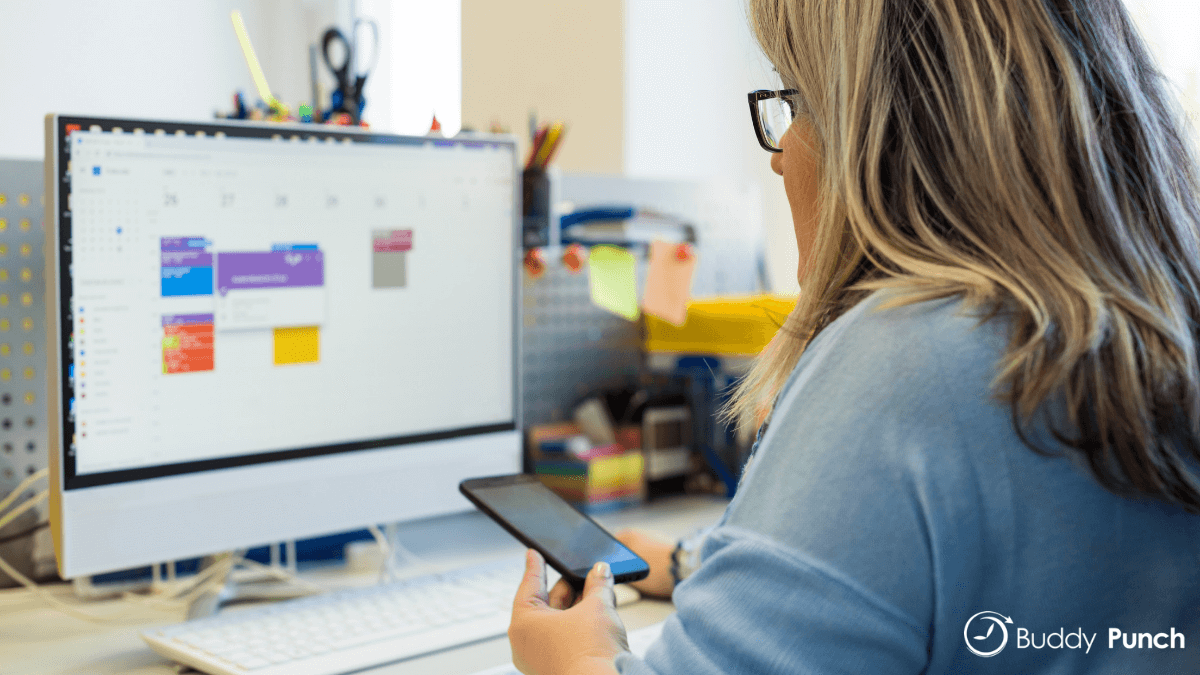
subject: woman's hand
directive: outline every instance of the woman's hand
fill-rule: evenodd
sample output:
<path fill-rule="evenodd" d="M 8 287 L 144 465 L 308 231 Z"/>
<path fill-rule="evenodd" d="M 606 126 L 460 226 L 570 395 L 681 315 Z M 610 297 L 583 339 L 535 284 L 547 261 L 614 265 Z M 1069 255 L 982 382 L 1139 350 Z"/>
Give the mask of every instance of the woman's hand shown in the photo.
<path fill-rule="evenodd" d="M 648 563 L 650 567 L 650 574 L 644 579 L 629 584 L 645 596 L 664 598 L 670 598 L 674 587 L 674 581 L 670 573 L 671 555 L 674 549 L 674 544 L 665 542 L 646 532 L 634 529 L 626 529 L 616 533 L 616 538 L 623 544 Z"/>
<path fill-rule="evenodd" d="M 625 629 L 616 612 L 612 572 L 605 563 L 599 563 L 588 573 L 583 591 L 576 603 L 565 580 L 560 580 L 551 594 L 547 594 L 544 561 L 536 551 L 529 549 L 526 555 L 526 571 L 515 598 L 509 634 L 514 666 L 527 675 L 584 675 L 616 673 L 614 662 L 616 655 L 628 649 Z"/>

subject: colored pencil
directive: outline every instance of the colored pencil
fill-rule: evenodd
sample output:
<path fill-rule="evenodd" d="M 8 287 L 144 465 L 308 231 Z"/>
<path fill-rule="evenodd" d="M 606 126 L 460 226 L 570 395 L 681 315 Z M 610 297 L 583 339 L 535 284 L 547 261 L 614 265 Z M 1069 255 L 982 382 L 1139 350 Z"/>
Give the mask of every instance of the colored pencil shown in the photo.
<path fill-rule="evenodd" d="M 550 128 L 534 160 L 535 166 L 543 170 L 546 167 L 548 158 L 562 133 L 565 125 L 561 122 L 555 122 Z"/>
<path fill-rule="evenodd" d="M 542 126 L 538 131 L 532 142 L 528 158 L 525 166 L 526 170 L 531 169 L 535 167 L 534 161 L 545 139 L 548 130 L 548 126 Z"/>
<path fill-rule="evenodd" d="M 559 123 L 560 125 L 559 133 L 557 134 L 549 148 L 543 161 L 543 168 L 549 165 L 561 143 L 566 129 L 565 124 Z"/>

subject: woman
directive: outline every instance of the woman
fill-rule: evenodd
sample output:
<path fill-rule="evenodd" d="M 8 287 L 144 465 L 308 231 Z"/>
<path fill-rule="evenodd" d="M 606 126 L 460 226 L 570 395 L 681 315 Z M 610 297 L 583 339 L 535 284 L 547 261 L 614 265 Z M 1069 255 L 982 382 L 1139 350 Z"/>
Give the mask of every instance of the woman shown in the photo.
<path fill-rule="evenodd" d="M 744 424 L 770 417 L 735 499 L 702 545 L 699 569 L 673 592 L 677 610 L 643 661 L 628 654 L 604 574 L 592 574 L 578 603 L 562 585 L 544 594 L 541 560 L 533 553 L 516 599 L 510 635 L 515 662 L 525 673 L 1061 673 L 1200 672 L 1200 368 L 1197 360 L 1200 290 L 1197 170 L 1179 114 L 1119 0 L 750 0 L 756 38 L 782 79 L 797 115 L 777 147 L 763 134 L 791 204 L 801 258 L 799 303 L 738 391 L 733 411 Z M 652 583 L 665 593 L 666 545 L 629 540 L 656 567 Z"/>

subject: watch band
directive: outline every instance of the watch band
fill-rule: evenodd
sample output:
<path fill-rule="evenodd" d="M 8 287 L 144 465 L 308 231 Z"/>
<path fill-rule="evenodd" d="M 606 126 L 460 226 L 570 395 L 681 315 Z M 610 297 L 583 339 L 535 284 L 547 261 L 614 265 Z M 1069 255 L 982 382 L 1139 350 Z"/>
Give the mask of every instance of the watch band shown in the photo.
<path fill-rule="evenodd" d="M 671 562 L 669 570 L 673 581 L 673 586 L 677 586 L 681 582 L 682 578 L 680 574 L 679 555 L 682 549 L 682 539 L 676 543 L 676 544 L 671 554 Z"/>

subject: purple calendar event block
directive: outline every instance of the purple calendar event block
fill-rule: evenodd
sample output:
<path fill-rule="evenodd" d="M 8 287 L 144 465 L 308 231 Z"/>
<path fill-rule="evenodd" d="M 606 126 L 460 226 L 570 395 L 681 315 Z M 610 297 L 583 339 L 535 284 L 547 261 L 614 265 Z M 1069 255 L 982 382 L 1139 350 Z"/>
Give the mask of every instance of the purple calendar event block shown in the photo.
<path fill-rule="evenodd" d="M 198 251 L 162 251 L 162 265 L 165 268 L 176 267 L 211 267 L 213 264 L 213 254 L 203 252 L 203 249 Z"/>
<path fill-rule="evenodd" d="M 161 259 L 161 295 L 165 297 L 211 295 L 213 276 L 213 255 L 207 251 L 212 242 L 202 237 L 160 237 Z"/>
<path fill-rule="evenodd" d="M 162 320 L 162 326 L 180 325 L 211 324 L 214 322 L 214 314 L 209 313 L 207 314 L 193 314 L 171 315 L 163 315 Z"/>
<path fill-rule="evenodd" d="M 202 252 L 213 243 L 202 237 L 160 237 L 161 245 L 161 251 L 166 252 L 176 252 L 197 251 Z"/>
<path fill-rule="evenodd" d="M 217 253 L 217 286 L 219 294 L 224 295 L 231 290 L 240 290 L 324 286 L 323 252 L 316 250 L 293 250 L 287 251 Z"/>

